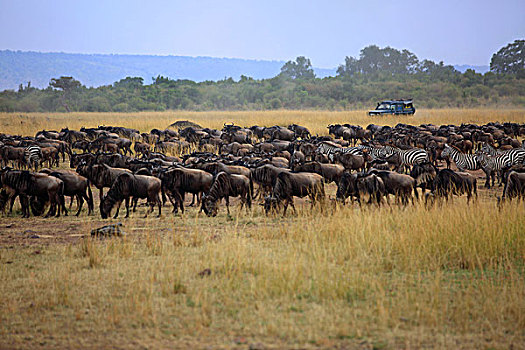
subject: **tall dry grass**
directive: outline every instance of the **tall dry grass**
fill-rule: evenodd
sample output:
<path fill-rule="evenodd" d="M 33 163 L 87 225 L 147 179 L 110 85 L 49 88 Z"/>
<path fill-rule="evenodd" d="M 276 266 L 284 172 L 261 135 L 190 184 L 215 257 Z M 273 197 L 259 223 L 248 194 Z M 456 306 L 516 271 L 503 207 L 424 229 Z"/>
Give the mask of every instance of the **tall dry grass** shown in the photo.
<path fill-rule="evenodd" d="M 295 123 L 306 126 L 315 134 L 327 134 L 326 126 L 331 123 L 349 123 L 365 126 L 371 123 L 386 125 L 395 125 L 399 123 L 418 125 L 428 123 L 440 125 L 450 123 L 456 124 L 467 123 L 475 123 L 480 124 L 497 121 L 525 122 L 525 110 L 452 109 L 423 110 L 417 111 L 414 116 L 369 117 L 365 111 L 291 111 L 287 110 L 269 111 L 228 111 L 194 112 L 173 111 L 161 112 L 120 113 L 56 113 L 52 114 L 36 113 L 25 114 L 15 113 L 0 113 L 0 132 L 14 134 L 33 135 L 41 129 L 58 130 L 67 126 L 73 129 L 78 129 L 83 126 L 88 127 L 95 127 L 99 125 L 115 125 L 135 128 L 143 132 L 149 131 L 153 128 L 165 128 L 176 120 L 192 120 L 206 127 L 221 128 L 225 122 L 246 126 L 257 125 L 286 125 Z"/>
<path fill-rule="evenodd" d="M 361 345 L 392 348 L 405 347 L 469 348 L 523 346 L 525 339 L 525 282 L 524 278 L 525 238 L 525 208 L 522 203 L 508 204 L 499 212 L 493 202 L 481 201 L 468 207 L 462 199 L 453 204 L 427 209 L 423 206 L 362 209 L 350 207 L 311 212 L 307 206 L 300 207 L 296 217 L 265 216 L 258 207 L 250 215 L 234 210 L 232 216 L 204 217 L 191 210 L 184 218 L 167 216 L 162 219 L 132 219 L 125 222 L 125 228 L 136 233 L 122 239 L 96 240 L 85 238 L 80 244 L 48 247 L 43 254 L 33 255 L 33 249 L 0 250 L 0 343 L 23 347 L 34 342 L 43 342 L 49 346 L 111 345 L 132 346 L 132 338 L 155 347 L 173 344 L 201 347 L 206 344 L 217 347 L 234 345 L 236 339 L 278 347 Z M 204 269 L 210 269 L 211 275 L 198 275 Z M 84 219 L 84 230 L 92 228 Z"/>

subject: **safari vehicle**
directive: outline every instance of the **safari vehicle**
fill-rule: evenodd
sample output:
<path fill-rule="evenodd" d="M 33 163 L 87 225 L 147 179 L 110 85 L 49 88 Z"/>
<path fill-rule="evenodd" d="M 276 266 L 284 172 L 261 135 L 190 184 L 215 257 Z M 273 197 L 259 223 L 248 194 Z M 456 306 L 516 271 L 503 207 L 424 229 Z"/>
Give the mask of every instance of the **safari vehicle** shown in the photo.
<path fill-rule="evenodd" d="M 376 109 L 368 112 L 369 115 L 383 115 L 387 114 L 392 115 L 399 115 L 406 114 L 413 115 L 415 112 L 415 108 L 414 108 L 412 99 L 402 100 L 389 100 L 378 103 Z"/>

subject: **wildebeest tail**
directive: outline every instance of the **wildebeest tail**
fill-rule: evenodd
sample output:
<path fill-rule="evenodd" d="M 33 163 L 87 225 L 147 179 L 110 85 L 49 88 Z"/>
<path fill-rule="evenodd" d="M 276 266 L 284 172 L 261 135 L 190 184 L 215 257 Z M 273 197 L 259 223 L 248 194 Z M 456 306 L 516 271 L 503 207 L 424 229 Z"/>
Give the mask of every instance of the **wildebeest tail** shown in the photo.
<path fill-rule="evenodd" d="M 91 184 L 89 179 L 87 179 L 87 184 L 88 204 L 88 208 L 90 211 L 94 211 L 94 202 L 91 188 Z"/>
<path fill-rule="evenodd" d="M 60 212 L 61 207 L 62 209 L 65 213 L 67 213 L 67 209 L 65 204 L 64 193 L 64 186 L 65 186 L 63 181 L 60 181 L 59 185 L 59 189 L 57 193 L 57 197 L 58 206 L 57 211 Z"/>
<path fill-rule="evenodd" d="M 255 200 L 254 193 L 254 187 L 252 177 L 251 175 L 249 178 L 249 192 L 250 192 L 248 197 L 249 199 L 250 207 L 252 199 Z"/>

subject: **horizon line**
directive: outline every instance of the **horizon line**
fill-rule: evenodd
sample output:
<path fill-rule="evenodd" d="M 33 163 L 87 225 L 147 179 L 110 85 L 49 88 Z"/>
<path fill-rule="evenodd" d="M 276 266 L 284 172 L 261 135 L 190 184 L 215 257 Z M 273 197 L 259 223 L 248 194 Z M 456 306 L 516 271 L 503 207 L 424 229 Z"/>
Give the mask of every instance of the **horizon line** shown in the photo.
<path fill-rule="evenodd" d="M 293 61 L 293 59 L 289 60 L 267 59 L 250 58 L 209 56 L 203 55 L 194 56 L 190 55 L 167 54 L 135 53 L 96 53 L 76 52 L 54 51 L 46 51 L 26 50 L 12 49 L 6 48 L 8 49 L 0 49 L 0 52 L 6 51 L 20 53 L 56 54 L 83 55 L 114 56 L 140 56 L 163 57 L 174 57 L 197 58 L 225 59 L 249 61 L 257 61 L 268 62 L 285 63 L 289 61 Z M 489 64 L 454 63 L 446 63 L 447 65 L 458 66 L 487 67 L 491 65 Z M 339 67 L 319 67 L 312 64 L 312 67 L 318 69 L 336 69 Z M 304 54 L 296 57 L 304 56 Z M 351 56 L 345 56 L 346 58 Z"/>

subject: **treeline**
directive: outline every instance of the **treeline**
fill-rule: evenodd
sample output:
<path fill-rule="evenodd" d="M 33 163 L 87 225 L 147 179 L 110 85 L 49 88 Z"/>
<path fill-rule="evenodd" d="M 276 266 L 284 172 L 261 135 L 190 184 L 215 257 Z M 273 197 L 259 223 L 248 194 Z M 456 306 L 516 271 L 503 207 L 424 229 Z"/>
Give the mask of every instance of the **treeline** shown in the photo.
<path fill-rule="evenodd" d="M 237 82 L 230 78 L 217 81 L 194 82 L 189 80 L 174 80 L 161 76 L 152 79 L 152 84 L 145 84 L 142 77 L 127 77 L 111 85 L 88 89 L 72 77 L 63 77 L 52 79 L 48 88 L 40 89 L 21 85 L 17 91 L 7 90 L 0 93 L 0 112 L 59 112 L 63 111 L 124 112 L 151 110 L 245 110 L 276 109 L 350 109 L 373 108 L 381 99 L 413 98 L 417 107 L 436 108 L 447 107 L 508 106 L 525 107 L 525 70 L 523 57 L 525 53 L 524 40 L 517 40 L 493 54 L 490 73 L 481 74 L 469 69 L 463 74 L 450 66 L 428 60 L 420 60 L 408 50 L 397 50 L 389 47 L 381 48 L 374 45 L 362 49 L 359 58 L 346 57 L 345 63 L 339 66 L 336 77 L 316 78 L 310 60 L 304 57 L 300 57 L 283 65 L 281 73 L 272 78 L 257 80 L 243 75 Z"/>

